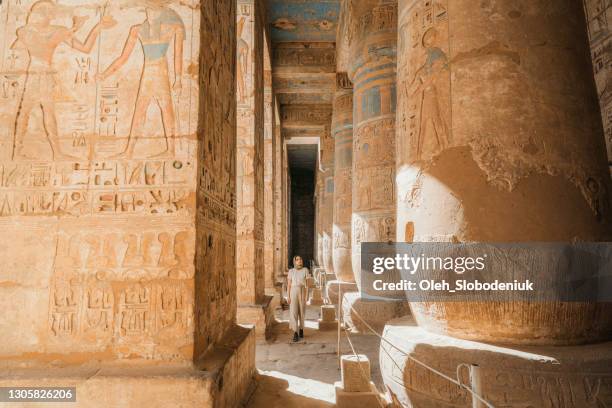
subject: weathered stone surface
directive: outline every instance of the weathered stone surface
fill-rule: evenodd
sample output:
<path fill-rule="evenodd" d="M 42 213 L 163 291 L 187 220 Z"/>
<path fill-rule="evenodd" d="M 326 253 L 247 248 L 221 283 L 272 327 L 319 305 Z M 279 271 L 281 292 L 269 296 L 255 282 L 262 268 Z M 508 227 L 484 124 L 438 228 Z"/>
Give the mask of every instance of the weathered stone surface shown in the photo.
<path fill-rule="evenodd" d="M 275 104 L 273 147 L 274 163 L 273 171 L 274 217 L 274 266 L 275 282 L 280 279 L 286 267 L 284 260 L 286 256 L 284 249 L 284 242 L 287 236 L 283 234 L 283 226 L 286 222 L 287 212 L 287 207 L 283 205 L 286 199 L 283 195 L 283 181 L 286 177 L 283 171 L 283 143 L 281 131 L 280 120 L 278 116 L 278 103 Z"/>
<path fill-rule="evenodd" d="M 167 362 L 159 363 L 127 361 L 103 364 L 91 362 L 63 367 L 55 360 L 39 361 L 33 366 L 26 367 L 11 360 L 4 360 L 0 368 L 0 387 L 76 387 L 77 399 L 69 406 L 82 407 L 165 407 L 169 406 L 222 408 L 239 406 L 248 390 L 254 374 L 255 346 L 255 336 L 252 330 L 241 328 L 234 328 L 228 332 L 222 347 L 212 347 L 202 358 L 202 363 L 195 366 L 185 363 L 181 364 Z M 11 403 L 12 407 L 31 407 L 32 403 Z"/>
<path fill-rule="evenodd" d="M 238 2 L 237 25 L 238 42 L 237 49 L 237 85 L 238 116 L 237 123 L 238 130 L 237 139 L 238 146 L 237 167 L 237 201 L 238 205 L 237 212 L 238 221 L 237 230 L 237 251 L 238 305 L 248 308 L 262 303 L 265 291 L 264 244 L 264 127 L 265 120 L 264 85 L 264 4 L 258 0 L 241 0 Z"/>
<path fill-rule="evenodd" d="M 461 1 L 401 0 L 400 4 L 398 76 L 398 112 L 397 241 L 473 241 L 494 242 L 604 240 L 610 239 L 610 184 L 595 91 L 590 73 L 583 13 L 578 2 L 554 8 L 548 1 L 499 2 L 495 4 Z M 507 303 L 497 305 L 449 302 L 442 304 L 414 304 L 412 310 L 419 324 L 431 330 L 469 339 L 518 343 L 569 344 L 608 338 L 612 332 L 610 305 L 549 303 L 529 304 Z M 539 271 L 533 270 L 533 279 L 537 282 Z"/>
<path fill-rule="evenodd" d="M 333 270 L 340 281 L 354 282 L 351 258 L 351 226 L 352 204 L 352 160 L 353 138 L 353 97 L 352 86 L 346 74 L 338 74 L 332 120 L 332 134 L 335 143 L 334 152 L 334 186 L 333 209 L 333 237 L 332 250 Z"/>
<path fill-rule="evenodd" d="M 611 84 L 612 72 L 611 64 L 612 56 L 612 20 L 610 17 L 612 14 L 612 4 L 602 0 L 584 0 L 593 65 L 596 83 L 598 91 L 601 111 L 602 116 L 607 147 L 607 152 L 610 169 L 612 176 L 612 82 Z"/>
<path fill-rule="evenodd" d="M 266 295 L 262 300 L 260 304 L 250 305 L 241 305 L 238 310 L 237 317 L 237 323 L 244 325 L 254 325 L 255 329 L 256 337 L 259 340 L 264 340 L 266 339 L 269 327 L 273 324 L 274 320 L 274 301 L 273 303 L 274 296 Z"/>
<path fill-rule="evenodd" d="M 322 291 L 321 288 L 315 287 L 310 290 L 310 297 L 308 301 L 308 305 L 318 306 L 322 305 L 324 302 L 322 295 Z"/>
<path fill-rule="evenodd" d="M 332 280 L 327 282 L 326 289 L 327 300 L 332 304 L 336 305 L 340 302 L 338 302 L 339 290 L 343 296 L 343 294 L 351 292 L 357 292 L 358 290 L 356 283 L 345 282 L 336 280 Z"/>
<path fill-rule="evenodd" d="M 342 301 L 342 320 L 346 328 L 355 332 L 367 334 L 373 334 L 368 325 L 375 331 L 380 334 L 388 321 L 410 313 L 410 309 L 407 302 L 391 301 L 378 301 L 366 300 L 362 298 L 359 292 L 349 292 L 344 295 Z"/>
<path fill-rule="evenodd" d="M 354 278 L 360 286 L 361 259 L 360 252 L 362 242 L 385 242 L 395 239 L 395 137 L 396 81 L 397 2 L 365 2 L 353 11 L 353 25 L 349 26 L 351 36 L 349 77 L 354 85 L 354 111 L 352 187 L 352 261 Z"/>
<path fill-rule="evenodd" d="M 264 208 L 264 269 L 265 289 L 269 291 L 274 288 L 275 280 L 275 252 L 274 248 L 276 216 L 274 202 L 274 150 L 276 146 L 274 138 L 275 116 L 275 106 L 272 85 L 269 50 L 265 46 L 264 53 L 264 63 L 266 70 L 264 74 L 264 162 L 264 196 L 263 200 Z"/>
<path fill-rule="evenodd" d="M 551 406 L 574 407 L 609 406 L 612 401 L 612 343 L 583 346 L 560 347 L 540 346 L 499 346 L 434 334 L 414 325 L 410 319 L 404 318 L 389 322 L 382 337 L 387 340 L 381 342 L 380 367 L 387 386 L 395 398 L 405 407 L 430 407 L 435 408 L 472 407 L 472 400 L 469 393 L 410 359 L 409 356 L 452 378 L 456 378 L 457 366 L 461 364 L 475 364 L 479 366 L 482 390 L 481 395 L 495 407 L 547 407 Z M 464 367 L 461 371 L 461 381 L 470 386 L 468 371 Z M 401 351 L 389 345 L 386 341 L 398 347 Z"/>
<path fill-rule="evenodd" d="M 336 311 L 335 306 L 331 305 L 323 305 L 325 306 L 321 306 L 320 312 L 321 320 L 327 322 L 332 322 L 336 320 Z"/>
<path fill-rule="evenodd" d="M 216 342 L 233 323 L 234 313 L 215 311 L 235 305 L 235 295 L 230 291 L 235 273 L 222 264 L 233 261 L 235 220 L 233 166 L 220 164 L 234 162 L 235 113 L 232 80 L 234 22 L 228 23 L 236 8 L 206 7 L 207 21 L 224 21 L 220 27 L 200 27 L 199 11 L 173 1 L 160 6 L 137 3 L 99 5 L 92 1 L 72 2 L 70 7 L 40 0 L 2 6 L 7 32 L 2 54 L 12 62 L 3 61 L 3 78 L 11 78 L 12 91 L 0 104 L 0 121 L 7 134 L 0 143 L 0 173 L 4 175 L 0 195 L 1 253 L 4 260 L 0 273 L 5 310 L 17 309 L 2 320 L 3 353 L 101 353 L 102 359 L 137 358 L 168 360 L 191 360 L 195 341 Z M 193 292 L 205 267 L 211 276 L 201 294 Z M 197 81 L 199 65 L 215 74 Z M 212 39 L 206 53 L 200 54 L 200 38 Z M 156 23 L 164 26 L 164 35 L 147 30 Z M 206 315 L 193 312 L 202 305 L 210 306 Z M 198 125 L 213 131 L 198 134 Z M 213 60 L 208 51 L 218 52 L 219 58 Z M 216 110 L 198 109 L 214 104 Z"/>
<path fill-rule="evenodd" d="M 341 358 L 341 378 L 343 390 L 346 392 L 366 392 L 370 391 L 370 382 L 371 378 L 370 369 L 370 361 L 366 355 L 360 354 L 362 355 L 343 355 Z"/>
<path fill-rule="evenodd" d="M 373 408 L 385 406 L 373 382 L 369 383 L 370 389 L 366 392 L 348 392 L 343 389 L 341 382 L 335 382 L 336 402 L 336 407 L 341 408 Z"/>

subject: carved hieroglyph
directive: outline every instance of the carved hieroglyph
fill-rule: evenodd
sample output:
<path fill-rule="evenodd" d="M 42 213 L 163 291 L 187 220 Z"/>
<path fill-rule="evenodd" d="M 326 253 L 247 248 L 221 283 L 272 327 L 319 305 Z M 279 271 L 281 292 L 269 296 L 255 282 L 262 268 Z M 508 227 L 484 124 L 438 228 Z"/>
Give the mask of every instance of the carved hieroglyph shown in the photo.
<path fill-rule="evenodd" d="M 611 63 L 612 55 L 612 4 L 604 0 L 584 0 L 585 6 L 594 72 L 598 91 L 601 111 L 606 139 L 608 159 L 611 171 L 612 172 L 612 73 Z"/>
<path fill-rule="evenodd" d="M 339 74 L 333 110 L 332 132 L 335 143 L 334 156 L 335 154 L 333 213 L 333 241 L 332 245 L 334 270 L 337 278 L 341 281 L 348 282 L 354 282 L 351 258 L 351 227 L 352 205 L 352 159 L 353 137 L 353 95 L 352 86 L 346 74 Z"/>
<path fill-rule="evenodd" d="M 587 42 L 581 3 L 567 3 L 551 12 L 551 4 L 543 0 L 496 2 L 400 0 L 398 71 L 397 241 L 476 241 L 493 242 L 605 240 L 610 238 L 610 182 L 596 96 L 586 50 Z M 612 330 L 609 310 L 593 304 L 507 304 L 499 306 L 449 302 L 442 304 L 419 304 L 412 307 L 418 322 L 429 329 L 476 340 L 564 344 L 606 338 Z M 539 271 L 533 270 L 536 283 Z"/>
<path fill-rule="evenodd" d="M 260 303 L 264 294 L 264 193 L 264 166 L 263 162 L 264 146 L 264 72 L 263 51 L 264 47 L 263 26 L 260 9 L 261 5 L 257 2 L 245 0 L 238 3 L 237 26 L 238 43 L 237 50 L 237 98 L 238 102 L 237 137 L 237 172 L 238 198 L 237 254 L 238 303 L 246 305 Z"/>
<path fill-rule="evenodd" d="M 352 259 L 353 271 L 357 284 L 360 285 L 361 262 L 360 251 L 362 242 L 383 242 L 392 241 L 395 237 L 395 122 L 396 100 L 396 61 L 397 27 L 397 2 L 381 2 L 374 7 L 368 9 L 352 22 L 355 26 L 350 47 L 352 65 L 349 71 L 349 76 L 354 85 L 354 113 L 352 181 Z"/>
<path fill-rule="evenodd" d="M 220 338 L 234 321 L 233 269 L 223 266 L 233 263 L 235 247 L 235 197 L 234 166 L 235 104 L 232 92 L 234 34 L 234 8 L 206 5 L 202 11 L 197 1 L 21 1 L 4 1 L 0 7 L 3 29 L 0 46 L 0 255 L 3 260 L 0 271 L 2 307 L 7 312 L 0 325 L 2 354 L 79 352 L 100 359 L 137 358 L 191 361 L 194 349 L 203 350 Z M 200 15 L 206 25 L 207 51 L 200 56 Z M 201 273 L 209 277 L 200 284 Z M 198 126 L 207 130 L 198 135 Z M 193 287 L 201 286 L 196 296 Z"/>

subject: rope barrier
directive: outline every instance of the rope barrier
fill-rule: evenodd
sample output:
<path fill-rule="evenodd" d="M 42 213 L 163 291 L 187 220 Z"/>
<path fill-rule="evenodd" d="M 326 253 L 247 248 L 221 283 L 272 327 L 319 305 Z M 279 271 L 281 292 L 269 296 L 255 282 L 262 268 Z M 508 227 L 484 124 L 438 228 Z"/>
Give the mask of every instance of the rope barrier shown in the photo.
<path fill-rule="evenodd" d="M 360 354 L 357 354 L 356 350 L 350 338 L 348 330 L 344 330 L 345 334 L 350 347 L 352 351 L 354 356 L 356 356 L 359 363 L 360 361 L 361 361 L 359 355 Z M 369 381 L 368 377 L 365 372 L 363 368 L 360 364 L 358 364 L 361 373 L 364 380 Z M 381 408 L 385 408 L 385 405 L 384 405 L 379 397 L 377 400 Z"/>
<path fill-rule="evenodd" d="M 413 357 L 406 352 L 395 345 L 381 335 L 370 326 L 359 314 L 352 305 L 350 307 L 352 311 L 369 330 L 374 334 L 379 337 L 380 340 L 386 343 L 414 362 L 438 375 L 470 393 L 472 397 L 484 404 L 489 408 L 495 408 L 492 404 L 476 393 L 468 386 L 462 383 L 460 375 L 460 368 L 470 365 L 463 363 L 457 366 L 456 373 L 457 378 L 455 379 L 443 373 Z M 399 369 L 399 366 L 387 352 L 388 357 L 395 363 L 395 364 Z M 383 350 L 385 349 L 381 346 Z"/>

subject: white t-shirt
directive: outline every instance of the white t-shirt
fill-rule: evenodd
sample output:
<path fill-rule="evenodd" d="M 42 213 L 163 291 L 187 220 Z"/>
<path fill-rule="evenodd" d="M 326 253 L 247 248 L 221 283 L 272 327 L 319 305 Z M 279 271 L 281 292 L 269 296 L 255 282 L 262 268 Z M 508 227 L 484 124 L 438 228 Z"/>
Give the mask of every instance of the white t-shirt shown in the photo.
<path fill-rule="evenodd" d="M 291 281 L 291 285 L 294 286 L 305 286 L 306 284 L 306 278 L 308 275 L 309 270 L 305 267 L 300 268 L 302 269 L 298 269 L 292 268 L 289 272 L 288 277 Z"/>

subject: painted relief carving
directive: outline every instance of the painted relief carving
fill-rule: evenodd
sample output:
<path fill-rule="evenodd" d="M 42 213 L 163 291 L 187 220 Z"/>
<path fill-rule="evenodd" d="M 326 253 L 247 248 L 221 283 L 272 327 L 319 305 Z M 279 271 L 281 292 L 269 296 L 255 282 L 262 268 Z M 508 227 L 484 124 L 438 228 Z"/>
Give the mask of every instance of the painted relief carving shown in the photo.
<path fill-rule="evenodd" d="M 172 91 L 180 91 L 182 87 L 183 57 L 183 51 L 185 35 L 185 27 L 181 18 L 175 11 L 158 1 L 148 0 L 145 4 L 146 20 L 142 23 L 131 27 L 120 56 L 98 76 L 103 81 L 121 68 L 129 59 L 137 42 L 141 45 L 144 56 L 144 62 L 140 78 L 137 96 L 126 148 L 118 157 L 132 157 L 136 142 L 143 129 L 143 125 L 147 118 L 147 110 L 154 101 L 160 109 L 165 140 L 165 150 L 157 156 L 170 156 L 174 154 L 176 130 L 176 122 Z M 171 86 L 169 76 L 168 51 L 172 43 L 174 47 L 174 77 Z"/>
<path fill-rule="evenodd" d="M 173 157 L 176 142 L 180 137 L 196 132 L 191 119 L 198 106 L 192 93 L 196 85 L 182 68 L 192 64 L 192 48 L 184 45 L 194 43 L 194 26 L 183 23 L 196 11 L 190 7 L 171 1 L 141 0 L 129 5 L 122 3 L 61 4 L 50 0 L 20 1 L 6 8 L 6 40 L 3 45 L 0 78 L 3 99 L 6 103 L 1 121 L 7 130 L 1 151 L 12 160 L 44 160 L 75 161 L 102 157 L 133 158 L 135 148 L 138 156 Z M 181 144 L 181 155 L 189 149 Z"/>
<path fill-rule="evenodd" d="M 400 89 L 406 105 L 400 108 L 399 124 L 409 137 L 402 138 L 403 146 L 399 146 L 402 160 L 409 161 L 429 160 L 450 145 L 450 74 L 448 50 L 448 18 L 445 5 L 440 2 L 416 2 L 408 11 L 407 22 L 400 27 L 399 58 L 399 67 Z"/>
<path fill-rule="evenodd" d="M 39 0 L 32 5 L 26 18 L 26 24 L 20 27 L 16 31 L 17 38 L 11 46 L 11 50 L 24 50 L 30 59 L 27 65 L 23 91 L 15 119 L 14 142 L 11 157 L 24 158 L 23 149 L 24 138 L 28 128 L 31 113 L 34 108 L 41 108 L 43 118 L 43 127 L 52 150 L 52 159 L 72 159 L 73 157 L 62 152 L 60 145 L 56 114 L 55 98 L 57 81 L 52 62 L 56 50 L 60 44 L 64 43 L 76 50 L 86 54 L 91 51 L 100 32 L 104 28 L 109 28 L 116 24 L 112 17 L 103 15 L 100 22 L 89 32 L 84 43 L 75 36 L 88 18 L 74 15 L 71 27 L 53 25 L 52 21 L 56 6 L 51 0 Z"/>
<path fill-rule="evenodd" d="M 246 39 L 248 34 L 245 31 L 245 26 L 247 23 L 248 14 L 247 14 L 240 17 L 238 21 L 238 39 L 237 62 L 236 67 L 237 71 L 238 95 L 238 103 L 246 103 L 248 95 L 247 90 L 247 76 L 249 72 L 249 66 L 250 46 Z M 242 10 L 243 13 L 249 13 L 249 8 L 243 5 Z"/>
<path fill-rule="evenodd" d="M 42 351 L 85 352 L 109 349 L 109 359 L 131 355 L 143 358 L 182 359 L 187 355 L 180 349 L 193 343 L 195 216 L 202 214 L 220 224 L 235 223 L 233 183 L 231 160 L 207 161 L 198 180 L 195 137 L 199 119 L 200 85 L 197 81 L 199 61 L 200 11 L 196 2 L 145 0 L 128 2 L 24 0 L 0 4 L 5 34 L 0 45 L 0 199 L 0 229 L 17 239 L 1 244 L 7 251 L 23 251 L 35 230 L 49 231 L 43 235 L 56 249 L 46 264 L 38 264 L 35 256 L 21 267 L 36 272 L 36 279 L 46 286 L 35 290 L 41 298 L 49 297 L 48 309 L 36 310 L 28 305 L 27 313 L 38 317 L 20 322 L 23 333 L 42 328 L 35 349 Z M 199 186 L 218 201 L 207 202 L 201 212 L 196 212 L 196 190 Z M 216 116 L 227 118 L 236 110 L 230 104 L 216 100 Z M 224 139 L 233 117 L 220 127 L 210 121 L 218 139 Z M 206 82 L 220 78 L 217 73 L 206 76 Z M 9 347 L 17 351 L 22 345 L 14 344 Z"/>

